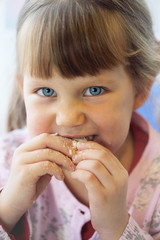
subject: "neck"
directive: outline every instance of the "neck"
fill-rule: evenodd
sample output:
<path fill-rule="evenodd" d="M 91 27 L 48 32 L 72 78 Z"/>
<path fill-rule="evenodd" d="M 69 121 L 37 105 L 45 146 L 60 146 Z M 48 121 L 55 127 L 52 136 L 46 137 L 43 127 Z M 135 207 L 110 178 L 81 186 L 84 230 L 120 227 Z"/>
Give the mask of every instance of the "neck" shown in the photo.
<path fill-rule="evenodd" d="M 134 152 L 134 146 L 133 137 L 131 132 L 129 132 L 129 133 L 122 148 L 117 152 L 116 156 L 119 160 L 123 166 L 128 172 L 130 168 L 132 163 Z"/>

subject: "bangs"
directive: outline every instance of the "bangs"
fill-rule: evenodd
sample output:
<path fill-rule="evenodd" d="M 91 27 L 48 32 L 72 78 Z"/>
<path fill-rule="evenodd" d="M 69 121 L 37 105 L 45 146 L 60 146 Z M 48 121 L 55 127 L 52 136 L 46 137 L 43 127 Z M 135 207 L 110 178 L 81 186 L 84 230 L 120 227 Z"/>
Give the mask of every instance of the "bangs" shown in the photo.
<path fill-rule="evenodd" d="M 42 3 L 27 17 L 19 30 L 17 37 L 17 51 L 19 67 L 22 74 L 27 73 L 34 77 L 45 79 L 51 78 L 56 70 L 64 77 L 70 78 L 87 75 L 85 74 L 93 75 L 98 74 L 100 70 L 113 68 L 119 64 L 127 65 L 127 57 L 133 54 L 127 40 L 126 31 L 122 26 L 124 26 L 123 22 L 124 20 L 118 12 L 104 9 L 97 5 L 94 9 L 94 4 L 87 4 L 88 1 L 48 1 L 48 6 L 45 0 L 44 7 Z"/>

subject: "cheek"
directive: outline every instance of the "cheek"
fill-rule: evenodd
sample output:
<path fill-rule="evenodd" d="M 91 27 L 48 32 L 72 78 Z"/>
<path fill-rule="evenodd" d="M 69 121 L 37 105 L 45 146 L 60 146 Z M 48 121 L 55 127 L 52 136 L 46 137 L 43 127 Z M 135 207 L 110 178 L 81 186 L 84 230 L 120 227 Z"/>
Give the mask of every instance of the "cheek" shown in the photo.
<path fill-rule="evenodd" d="M 36 110 L 34 110 L 32 108 L 27 110 L 27 125 L 29 132 L 30 136 L 33 137 L 38 135 L 42 133 L 49 133 L 50 126 L 49 121 L 49 116 L 48 118 L 47 114 L 41 114 L 41 111 Z"/>
<path fill-rule="evenodd" d="M 101 137 L 102 145 L 103 145 L 111 150 L 111 152 L 116 153 L 126 140 L 128 134 L 132 112 L 132 104 L 127 104 L 124 102 L 120 102 L 122 103 L 113 104 L 107 108 L 102 110 L 102 115 L 100 112 L 96 115 L 95 120 L 99 128 L 99 133 Z"/>

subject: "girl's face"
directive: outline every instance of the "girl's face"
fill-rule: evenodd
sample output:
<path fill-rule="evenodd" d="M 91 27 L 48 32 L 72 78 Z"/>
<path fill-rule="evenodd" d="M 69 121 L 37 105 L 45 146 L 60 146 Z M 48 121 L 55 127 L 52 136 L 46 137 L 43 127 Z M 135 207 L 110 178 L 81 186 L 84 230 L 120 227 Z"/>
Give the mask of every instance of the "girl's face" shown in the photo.
<path fill-rule="evenodd" d="M 42 133 L 58 133 L 58 135 L 70 138 L 76 138 L 89 137 L 89 139 L 99 143 L 107 148 L 115 154 L 119 152 L 123 148 L 126 143 L 133 109 L 134 109 L 137 104 L 136 94 L 130 78 L 122 66 L 119 66 L 111 70 L 102 71 L 96 76 L 91 76 L 79 77 L 72 79 L 67 79 L 63 78 L 57 73 L 54 74 L 53 78 L 48 80 L 37 79 L 26 75 L 24 76 L 23 89 L 24 99 L 26 107 L 28 128 L 31 136 L 38 135 Z"/>

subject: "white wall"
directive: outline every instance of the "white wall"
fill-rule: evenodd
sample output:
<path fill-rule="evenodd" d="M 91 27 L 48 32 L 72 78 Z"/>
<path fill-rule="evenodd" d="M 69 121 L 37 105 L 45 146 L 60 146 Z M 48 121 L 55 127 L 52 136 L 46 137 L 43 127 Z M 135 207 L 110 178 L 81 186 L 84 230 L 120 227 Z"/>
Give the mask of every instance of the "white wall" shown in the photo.
<path fill-rule="evenodd" d="M 145 0 L 150 10 L 152 17 L 153 23 L 153 27 L 155 34 L 155 35 L 159 41 L 160 39 L 160 0 Z"/>
<path fill-rule="evenodd" d="M 16 21 L 19 10 L 23 4 L 24 0 L 0 0 L 0 135 L 6 132 L 6 118 L 8 103 L 9 96 L 11 88 L 14 75 L 15 65 L 16 62 L 15 57 L 15 33 Z M 156 36 L 160 41 L 160 0 L 146 0 L 147 3 L 151 11 L 152 16 L 154 25 L 154 31 Z"/>

